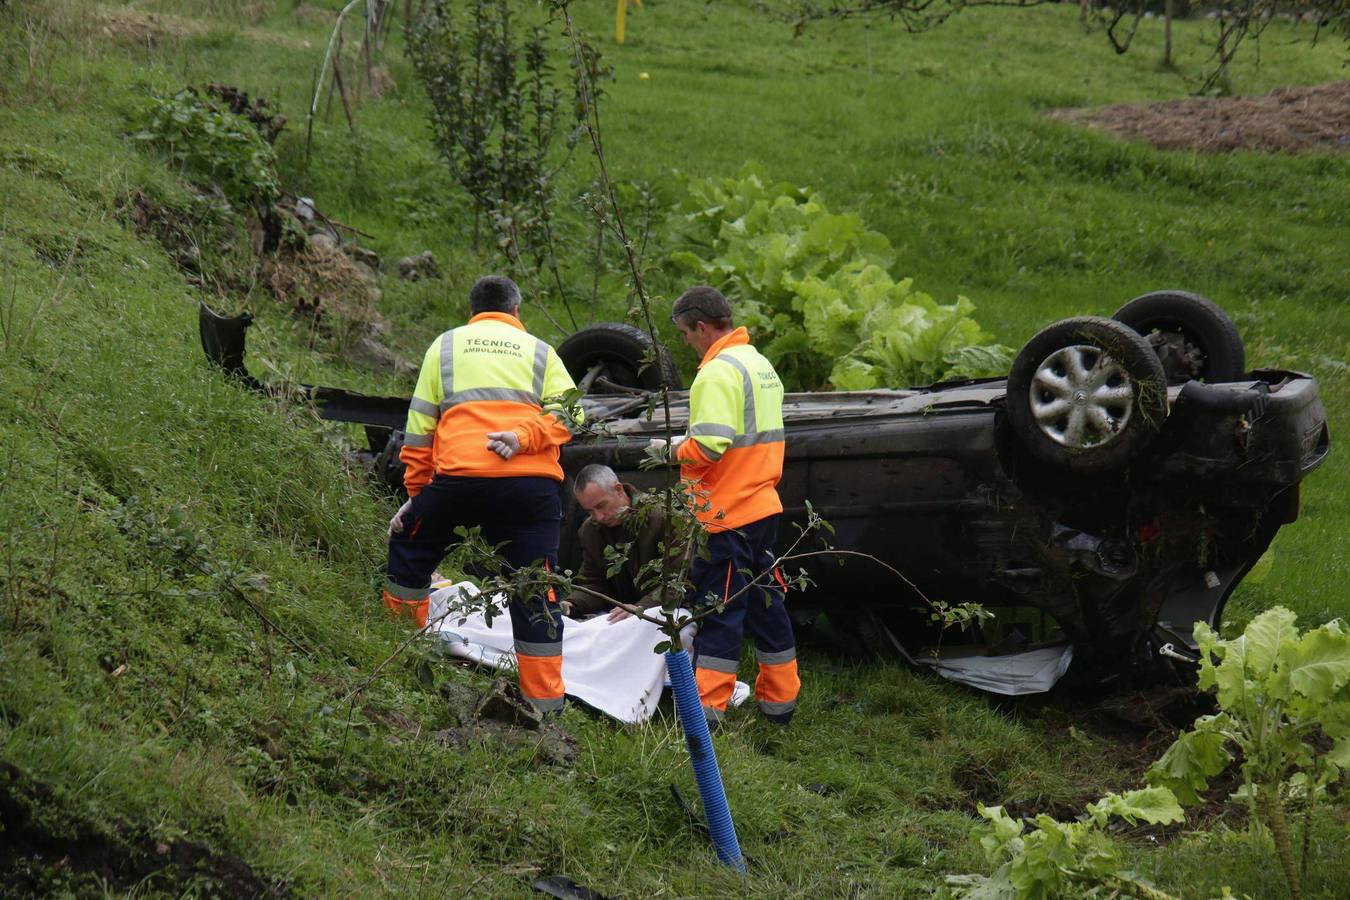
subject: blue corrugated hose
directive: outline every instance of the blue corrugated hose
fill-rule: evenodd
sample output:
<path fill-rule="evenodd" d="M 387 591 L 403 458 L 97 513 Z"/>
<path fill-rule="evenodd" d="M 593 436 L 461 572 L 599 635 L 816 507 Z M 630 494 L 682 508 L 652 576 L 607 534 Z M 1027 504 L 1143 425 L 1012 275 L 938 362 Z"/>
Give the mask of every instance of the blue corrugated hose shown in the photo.
<path fill-rule="evenodd" d="M 687 652 L 682 649 L 666 652 L 666 661 L 679 718 L 684 732 L 705 814 L 714 846 L 720 860 L 744 873 L 746 868 L 739 845 L 711 740 L 711 736 L 703 711 L 692 667 Z"/>

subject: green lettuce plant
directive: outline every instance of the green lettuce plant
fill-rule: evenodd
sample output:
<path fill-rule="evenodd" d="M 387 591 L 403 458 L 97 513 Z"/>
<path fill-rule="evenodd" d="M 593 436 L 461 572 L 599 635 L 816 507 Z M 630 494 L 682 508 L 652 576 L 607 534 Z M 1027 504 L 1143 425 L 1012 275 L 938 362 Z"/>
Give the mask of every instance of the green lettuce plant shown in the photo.
<path fill-rule="evenodd" d="M 848 390 L 923 385 L 943 379 L 1003 374 L 1013 354 L 1000 345 L 970 317 L 976 307 L 964 296 L 945 306 L 913 288 L 912 279 L 897 280 L 890 274 L 896 255 L 886 236 L 868 229 L 858 214 L 830 212 L 820 195 L 802 187 L 768 181 L 757 167 L 749 164 L 737 177 L 690 180 L 675 220 L 676 239 L 686 247 L 672 254 L 671 261 L 721 289 L 736 301 L 739 321 L 747 325 L 790 389 L 807 390 L 828 386 Z"/>
<path fill-rule="evenodd" d="M 1195 803 L 1211 779 L 1237 761 L 1244 784 L 1233 796 L 1253 805 L 1253 822 L 1269 828 L 1292 898 L 1301 898 L 1301 871 L 1306 871 L 1311 812 L 1319 796 L 1350 767 L 1350 634 L 1339 619 L 1300 634 L 1295 626 L 1296 614 L 1278 606 L 1254 618 L 1241 636 L 1227 641 L 1202 622 L 1193 631 L 1200 653 L 1199 687 L 1215 690 L 1220 712 L 1199 718 L 1149 770 L 1149 783 L 1170 788 L 1183 803 Z M 1306 803 L 1302 865 L 1297 866 L 1285 810 L 1286 800 L 1297 798 Z"/>
<path fill-rule="evenodd" d="M 1126 867 L 1120 848 L 1104 831 L 1113 816 L 1130 823 L 1169 824 L 1184 820 L 1177 798 L 1166 788 L 1155 787 L 1118 794 L 1110 793 L 1088 806 L 1082 820 L 1064 824 L 1045 814 L 1035 817 L 1033 830 L 1027 831 L 1024 822 L 1008 815 L 1001 807 L 977 806 L 984 821 L 971 834 L 978 841 L 988 861 L 997 867 L 991 876 L 959 876 L 948 880 L 955 896 L 969 900 L 1043 900 L 1069 898 L 1134 896 L 1165 900 L 1171 896 L 1156 889 Z"/>

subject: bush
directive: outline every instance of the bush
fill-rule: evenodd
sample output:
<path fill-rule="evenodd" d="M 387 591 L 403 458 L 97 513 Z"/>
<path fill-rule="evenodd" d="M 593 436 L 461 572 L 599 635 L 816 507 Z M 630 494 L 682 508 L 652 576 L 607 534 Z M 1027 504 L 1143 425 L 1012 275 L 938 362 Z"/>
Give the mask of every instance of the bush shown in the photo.
<path fill-rule="evenodd" d="M 163 150 L 188 174 L 217 184 L 231 201 L 269 205 L 280 196 L 274 150 L 249 121 L 240 116 L 217 108 L 189 87 L 169 97 L 154 97 L 144 110 L 139 130 L 132 135 L 132 139 Z"/>
<path fill-rule="evenodd" d="M 911 279 L 896 281 L 890 273 L 895 254 L 886 236 L 868 229 L 857 213 L 831 214 L 818 194 L 786 183 L 769 183 L 755 166 L 747 166 L 737 178 L 691 180 L 674 227 L 680 240 L 691 248 L 672 253 L 671 260 L 719 287 L 737 302 L 738 320 L 750 329 L 790 390 L 814 390 L 828 385 L 845 390 L 921 385 L 947 378 L 1005 374 L 1013 352 L 996 344 L 971 316 L 975 305 L 964 296 L 945 306 L 913 288 Z"/>

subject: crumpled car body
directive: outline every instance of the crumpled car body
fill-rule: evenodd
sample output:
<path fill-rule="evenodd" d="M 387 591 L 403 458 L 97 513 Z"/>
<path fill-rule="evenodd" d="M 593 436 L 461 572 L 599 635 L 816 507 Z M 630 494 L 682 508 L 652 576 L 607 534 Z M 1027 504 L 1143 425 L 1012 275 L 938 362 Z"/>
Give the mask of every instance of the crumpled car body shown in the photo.
<path fill-rule="evenodd" d="M 1148 675 L 1196 656 L 1190 633 L 1196 620 L 1218 627 L 1228 597 L 1269 546 L 1279 528 L 1298 517 L 1300 483 L 1330 452 L 1329 429 L 1315 379 L 1301 373 L 1260 368 L 1223 384 L 1189 380 L 1166 387 L 1166 416 L 1145 448 L 1111 471 L 1076 471 L 1030 453 L 1008 425 L 1010 396 L 1007 379 L 990 379 L 907 390 L 789 394 L 785 401 L 786 463 L 779 491 L 785 507 L 784 548 L 795 536 L 809 504 L 833 526 L 830 545 L 874 556 L 904 573 L 912 588 L 869 560 L 816 558 L 804 564 L 815 586 L 788 599 L 791 610 L 823 612 L 853 640 L 872 650 L 898 652 L 917 664 L 935 664 L 940 656 L 1016 652 L 1068 641 L 1073 647 L 1072 675 L 1095 682 L 1136 673 Z M 641 390 L 611 384 L 612 392 L 583 397 L 588 422 L 603 424 L 603 433 L 579 436 L 563 449 L 562 460 L 569 477 L 588 463 L 606 463 L 639 488 L 665 486 L 674 474 L 640 467 L 649 439 L 666 434 L 661 414 L 648 418 L 649 398 Z M 357 452 L 390 488 L 402 489 L 397 454 L 408 398 L 366 396 L 330 388 L 309 389 L 320 417 L 364 425 L 370 446 Z M 209 358 L 259 389 L 243 366 L 244 319 L 223 319 L 202 307 L 202 336 Z M 941 629 L 924 599 L 954 604 L 977 602 L 995 613 L 993 621 L 963 630 Z M 568 492 L 560 563 L 574 570 L 580 565 L 575 537 L 581 514 Z M 673 432 L 683 433 L 688 419 L 688 393 L 668 393 Z"/>

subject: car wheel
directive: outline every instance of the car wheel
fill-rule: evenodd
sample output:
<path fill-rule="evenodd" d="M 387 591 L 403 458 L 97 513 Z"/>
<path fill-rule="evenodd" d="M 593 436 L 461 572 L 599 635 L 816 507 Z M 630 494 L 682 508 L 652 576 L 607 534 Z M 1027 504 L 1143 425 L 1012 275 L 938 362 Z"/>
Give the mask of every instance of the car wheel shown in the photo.
<path fill-rule="evenodd" d="M 1149 341 L 1162 362 L 1169 384 L 1179 384 L 1192 380 L 1202 380 L 1210 384 L 1240 380 L 1245 373 L 1245 352 L 1240 334 L 1234 322 L 1217 304 L 1197 294 L 1179 291 L 1156 291 L 1135 298 L 1116 311 L 1113 318 L 1133 328 Z"/>
<path fill-rule="evenodd" d="M 405 432 L 398 429 L 391 431 L 384 447 L 375 457 L 373 467 L 373 474 L 378 481 L 396 495 L 406 496 L 406 489 L 404 485 L 404 475 L 406 467 L 400 454 L 405 438 Z"/>
<path fill-rule="evenodd" d="M 647 332 L 625 323 L 605 322 L 583 328 L 567 338 L 556 350 L 574 380 L 590 394 L 621 393 L 623 388 L 655 391 L 663 387 L 675 390 L 682 388 L 681 377 L 668 351 L 659 341 L 655 342 L 655 354 L 653 359 L 653 340 Z"/>
<path fill-rule="evenodd" d="M 1097 473 L 1121 468 L 1134 458 L 1157 434 L 1166 416 L 1166 383 L 1162 363 L 1146 339 L 1123 323 L 1099 317 L 1083 317 L 1059 321 L 1036 334 L 1015 358 L 1007 383 L 1006 407 L 1008 424 L 1023 447 L 1042 462 L 1079 473 Z"/>

